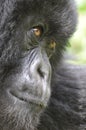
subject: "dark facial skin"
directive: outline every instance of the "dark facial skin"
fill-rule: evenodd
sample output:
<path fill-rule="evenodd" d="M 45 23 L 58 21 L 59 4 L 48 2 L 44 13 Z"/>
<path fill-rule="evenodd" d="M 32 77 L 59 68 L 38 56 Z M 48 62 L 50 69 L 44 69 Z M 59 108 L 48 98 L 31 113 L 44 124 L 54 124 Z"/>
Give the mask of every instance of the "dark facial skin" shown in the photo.
<path fill-rule="evenodd" d="M 75 6 L 72 0 L 53 0 L 55 1 L 49 0 L 8 0 L 1 0 L 0 3 L 0 130 L 34 130 L 36 127 L 39 121 L 40 114 L 42 114 L 47 105 L 50 98 L 51 92 L 51 78 L 54 71 L 60 60 L 62 52 L 67 44 L 68 40 L 74 31 L 75 30 L 76 20 L 75 16 L 76 16 Z"/>

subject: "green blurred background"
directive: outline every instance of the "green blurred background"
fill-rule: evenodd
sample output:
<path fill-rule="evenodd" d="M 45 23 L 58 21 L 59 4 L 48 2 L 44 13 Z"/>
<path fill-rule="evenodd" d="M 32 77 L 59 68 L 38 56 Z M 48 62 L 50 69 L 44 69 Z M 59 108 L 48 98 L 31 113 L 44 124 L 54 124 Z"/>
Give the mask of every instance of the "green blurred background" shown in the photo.
<path fill-rule="evenodd" d="M 75 60 L 72 61 L 75 63 L 82 64 L 86 64 L 86 0 L 76 0 L 76 2 L 78 10 L 79 17 L 78 20 L 77 30 L 73 36 L 70 40 L 70 45 L 67 49 L 69 54 L 71 55 L 72 53 L 75 57 L 76 56 Z"/>

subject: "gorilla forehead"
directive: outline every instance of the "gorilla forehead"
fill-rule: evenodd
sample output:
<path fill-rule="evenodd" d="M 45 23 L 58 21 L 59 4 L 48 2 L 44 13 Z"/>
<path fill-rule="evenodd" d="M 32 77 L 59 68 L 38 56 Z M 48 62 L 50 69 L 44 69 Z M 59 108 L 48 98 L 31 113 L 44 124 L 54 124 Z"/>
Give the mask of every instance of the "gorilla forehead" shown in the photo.
<path fill-rule="evenodd" d="M 47 19 L 49 20 L 56 21 L 54 22 L 58 24 L 62 23 L 61 27 L 62 26 L 69 26 L 71 25 L 73 29 L 73 23 L 76 23 L 76 19 L 72 19 L 74 18 L 71 16 L 76 16 L 76 13 L 74 4 L 74 0 L 70 1 L 72 0 L 53 0 L 55 1 L 49 0 L 5 0 L 4 5 L 3 5 L 3 1 L 1 0 L 1 1 L 0 5 L 1 4 L 4 6 L 1 6 L 1 12 L 3 12 L 3 18 L 2 16 L 1 21 L 3 24 L 5 20 L 6 23 L 7 25 L 6 18 L 9 19 L 11 18 L 10 15 L 13 17 L 15 14 L 15 17 L 16 17 L 17 14 L 17 18 L 23 16 L 23 18 L 24 20 L 24 17 L 33 16 L 35 15 L 35 19 L 36 19 L 36 15 L 42 17 L 47 20 Z M 15 21 L 16 19 L 16 18 L 15 19 L 14 17 Z M 66 29 L 65 32 L 66 34 Z M 65 23 L 67 24 L 64 24 Z"/>
<path fill-rule="evenodd" d="M 43 12 L 47 13 L 47 14 L 49 13 L 45 11 L 49 11 L 50 14 L 50 10 L 52 10 L 56 8 L 56 7 L 59 8 L 60 7 L 62 11 L 62 8 L 68 7 L 67 6 L 68 3 L 70 6 L 70 0 L 53 0 L 55 1 L 49 0 L 5 0 L 4 4 L 5 8 L 4 9 L 10 8 L 8 9 L 10 10 L 6 10 L 10 12 L 11 8 L 12 10 L 16 8 L 16 7 L 22 11 L 30 11 L 30 13 L 32 9 L 33 13 L 35 9 L 35 13 L 37 10 L 40 14 L 41 11 L 41 14 L 43 9 Z M 1 0 L 0 4 L 4 3 L 3 2 L 3 0 Z"/>

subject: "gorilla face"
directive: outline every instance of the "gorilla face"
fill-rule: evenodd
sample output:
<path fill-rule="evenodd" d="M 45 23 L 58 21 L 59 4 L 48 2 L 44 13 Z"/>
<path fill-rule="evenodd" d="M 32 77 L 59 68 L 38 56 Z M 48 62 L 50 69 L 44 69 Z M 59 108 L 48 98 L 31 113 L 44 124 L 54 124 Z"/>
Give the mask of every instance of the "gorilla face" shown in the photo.
<path fill-rule="evenodd" d="M 74 18 L 76 14 L 74 8 L 75 8 L 72 0 L 53 0 L 55 1 L 49 0 L 8 0 L 1 0 L 0 5 L 0 128 L 4 130 L 33 130 L 39 121 L 39 117 L 42 112 L 47 105 L 51 94 L 51 86 L 50 88 L 51 80 L 51 73 L 54 73 L 55 66 L 57 65 L 60 59 L 61 53 L 63 49 L 64 49 L 69 37 L 71 36 L 75 29 L 76 21 Z"/>

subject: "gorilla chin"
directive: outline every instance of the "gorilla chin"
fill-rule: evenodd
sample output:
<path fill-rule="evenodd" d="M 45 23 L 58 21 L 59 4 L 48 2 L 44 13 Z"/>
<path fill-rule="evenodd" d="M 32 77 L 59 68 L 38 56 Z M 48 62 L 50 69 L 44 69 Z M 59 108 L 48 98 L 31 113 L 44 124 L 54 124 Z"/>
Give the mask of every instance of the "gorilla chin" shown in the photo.
<path fill-rule="evenodd" d="M 46 98 L 43 94 L 43 96 L 39 98 L 39 97 L 32 95 L 34 94 L 25 93 L 24 91 L 10 90 L 5 96 L 5 102 L 1 104 L 1 111 L 3 108 L 2 114 L 1 112 L 0 117 L 1 123 L 0 121 L 1 130 L 3 127 L 3 130 L 29 130 L 27 129 L 34 130 L 37 126 L 37 124 L 39 124 L 40 115 L 42 114 L 44 110 L 47 105 L 49 100 L 50 94 L 49 89 L 47 93 L 46 91 Z M 7 125 L 4 125 L 5 124 Z"/>

